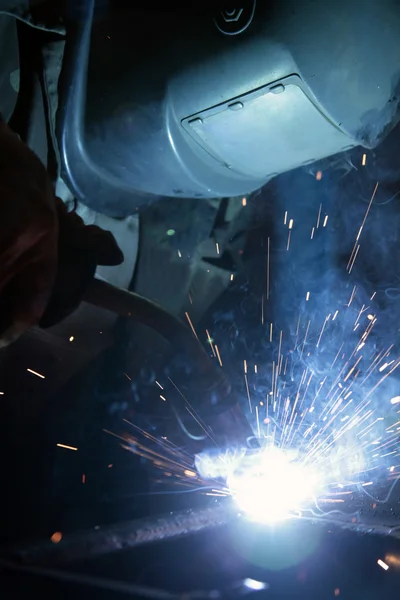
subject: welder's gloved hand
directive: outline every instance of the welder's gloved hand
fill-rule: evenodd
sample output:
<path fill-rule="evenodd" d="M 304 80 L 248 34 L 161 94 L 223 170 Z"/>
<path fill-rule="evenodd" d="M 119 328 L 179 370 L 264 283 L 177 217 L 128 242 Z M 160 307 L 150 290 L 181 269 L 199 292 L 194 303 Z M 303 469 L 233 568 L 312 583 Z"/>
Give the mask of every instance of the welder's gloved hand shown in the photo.
<path fill-rule="evenodd" d="M 0 347 L 7 345 L 19 337 L 27 328 L 44 320 L 44 324 L 51 324 L 69 314 L 79 303 L 85 287 L 93 275 L 98 264 L 119 264 L 124 259 L 112 235 L 96 227 L 86 227 L 77 215 L 67 213 L 63 203 L 55 197 L 51 182 L 43 165 L 33 152 L 0 120 Z M 58 291 L 68 286 L 68 293 L 64 298 Z M 72 266 L 76 269 L 72 275 Z"/>
<path fill-rule="evenodd" d="M 84 295 L 87 285 L 93 278 L 98 265 L 113 266 L 123 263 L 124 257 L 112 234 L 94 225 L 85 225 L 82 219 L 74 212 L 68 212 L 66 206 L 60 199 L 56 198 L 59 224 L 58 257 L 58 269 L 50 301 L 39 323 L 43 327 L 49 327 L 64 319 L 78 307 Z"/>
<path fill-rule="evenodd" d="M 57 263 L 58 217 L 52 187 L 44 167 L 39 160 L 1 120 L 0 123 L 0 347 L 11 342 L 30 326 L 38 322 L 48 303 L 55 278 Z"/>

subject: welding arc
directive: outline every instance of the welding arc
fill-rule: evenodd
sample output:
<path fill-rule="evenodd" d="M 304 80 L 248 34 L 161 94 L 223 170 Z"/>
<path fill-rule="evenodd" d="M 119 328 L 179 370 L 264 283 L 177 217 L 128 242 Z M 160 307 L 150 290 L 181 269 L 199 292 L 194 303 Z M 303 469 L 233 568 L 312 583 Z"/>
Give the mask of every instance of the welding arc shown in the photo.
<path fill-rule="evenodd" d="M 103 527 L 95 530 L 85 531 L 77 534 L 65 535 L 58 544 L 53 544 L 49 539 L 45 542 L 41 541 L 33 545 L 6 549 L 6 558 L 16 560 L 20 563 L 36 565 L 55 565 L 87 559 L 156 542 L 173 539 L 226 524 L 238 516 L 228 500 L 208 508 L 181 511 L 162 516 L 150 518 L 145 518 Z"/>

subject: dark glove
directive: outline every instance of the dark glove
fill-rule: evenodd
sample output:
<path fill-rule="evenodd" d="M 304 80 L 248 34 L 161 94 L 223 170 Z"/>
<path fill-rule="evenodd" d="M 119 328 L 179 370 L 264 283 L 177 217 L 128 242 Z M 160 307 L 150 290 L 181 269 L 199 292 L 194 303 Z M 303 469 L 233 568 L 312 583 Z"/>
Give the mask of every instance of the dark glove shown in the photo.
<path fill-rule="evenodd" d="M 85 226 L 80 218 L 74 213 L 68 213 L 63 203 L 55 197 L 52 185 L 45 168 L 33 152 L 0 119 L 0 347 L 10 344 L 29 327 L 40 322 L 44 325 L 53 324 L 74 310 L 80 301 L 86 285 L 94 274 L 97 264 L 115 265 L 123 261 L 123 256 L 111 234 L 93 226 Z"/>
<path fill-rule="evenodd" d="M 122 263 L 124 259 L 123 255 L 111 233 L 93 225 L 86 226 L 82 219 L 74 212 L 68 212 L 65 205 L 60 199 L 56 197 L 59 223 L 58 258 L 58 266 L 56 278 L 50 300 L 45 312 L 39 322 L 41 327 L 49 327 L 64 319 L 76 309 L 81 301 L 87 286 L 93 277 L 98 265 L 114 266 Z"/>

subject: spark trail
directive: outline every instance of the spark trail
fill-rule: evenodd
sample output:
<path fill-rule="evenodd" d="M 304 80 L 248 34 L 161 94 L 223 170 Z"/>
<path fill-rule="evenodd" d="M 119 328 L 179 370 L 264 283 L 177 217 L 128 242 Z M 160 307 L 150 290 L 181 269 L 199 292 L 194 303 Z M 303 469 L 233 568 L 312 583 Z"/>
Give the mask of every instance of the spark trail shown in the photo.
<path fill-rule="evenodd" d="M 211 449 L 196 457 L 171 442 L 141 431 L 142 442 L 130 434 L 124 438 L 125 447 L 147 457 L 169 477 L 173 473 L 181 486 L 216 495 L 232 494 L 243 507 L 244 489 L 259 499 L 265 510 L 273 490 L 279 489 L 281 494 L 274 498 L 282 505 L 282 495 L 298 497 L 293 505 L 285 508 L 286 512 L 308 509 L 326 514 L 321 505 L 340 505 L 349 494 L 359 491 L 375 502 L 382 502 L 382 482 L 391 493 L 400 475 L 400 431 L 399 380 L 400 366 L 398 328 L 394 325 L 390 344 L 380 333 L 379 293 L 375 291 L 366 298 L 364 289 L 353 279 L 355 264 L 360 255 L 361 240 L 378 188 L 376 184 L 361 223 L 343 275 L 347 278 L 345 285 L 331 293 L 329 300 L 316 308 L 317 294 L 307 291 L 303 301 L 283 329 L 277 321 L 267 321 L 266 303 L 273 300 L 273 268 L 274 238 L 267 236 L 266 269 L 266 282 L 261 299 L 261 318 L 259 333 L 269 348 L 264 361 L 250 356 L 242 356 L 242 405 L 246 410 L 259 444 L 259 450 L 245 449 L 241 452 L 218 448 L 208 427 L 203 423 L 189 403 L 186 408 Z M 194 333 L 210 348 L 210 358 L 224 367 L 231 360 L 210 325 L 206 331 Z M 286 210 L 280 226 L 285 229 L 281 251 L 290 259 L 298 223 Z M 319 203 L 308 244 L 315 244 L 319 236 L 327 235 L 332 221 Z M 293 485 L 299 491 L 305 479 L 310 485 L 295 496 Z M 270 468 L 273 463 L 281 465 L 280 469 Z M 167 388 L 162 399 L 169 399 Z M 291 490 L 284 484 L 291 480 Z"/>

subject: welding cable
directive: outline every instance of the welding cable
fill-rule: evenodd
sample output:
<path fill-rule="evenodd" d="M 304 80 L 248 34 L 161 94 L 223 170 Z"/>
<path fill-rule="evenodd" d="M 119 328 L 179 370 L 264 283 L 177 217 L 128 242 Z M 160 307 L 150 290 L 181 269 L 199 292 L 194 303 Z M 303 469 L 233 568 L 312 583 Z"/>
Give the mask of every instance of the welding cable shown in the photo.
<path fill-rule="evenodd" d="M 128 290 L 116 287 L 101 279 L 95 278 L 88 286 L 83 300 L 96 306 L 116 313 L 126 318 L 130 318 L 147 326 L 158 332 L 162 337 L 170 343 L 177 352 L 186 354 L 188 358 L 194 361 L 201 373 L 205 373 L 211 370 L 216 372 L 216 376 L 221 372 L 216 370 L 206 351 L 190 329 L 183 321 L 154 302 Z"/>
<path fill-rule="evenodd" d="M 123 317 L 132 319 L 149 327 L 156 331 L 170 343 L 177 356 L 183 357 L 187 364 L 191 364 L 191 372 L 183 386 L 178 390 L 187 407 L 188 401 L 181 391 L 190 394 L 190 405 L 195 408 L 196 415 L 212 427 L 214 439 L 217 434 L 221 437 L 216 443 L 226 445 L 234 443 L 238 445 L 247 445 L 247 440 L 253 436 L 253 431 L 232 390 L 231 385 L 224 373 L 210 358 L 194 332 L 182 321 L 157 304 L 137 294 L 114 286 L 103 280 L 95 278 L 89 283 L 84 296 L 84 300 L 96 306 L 113 312 Z"/>

